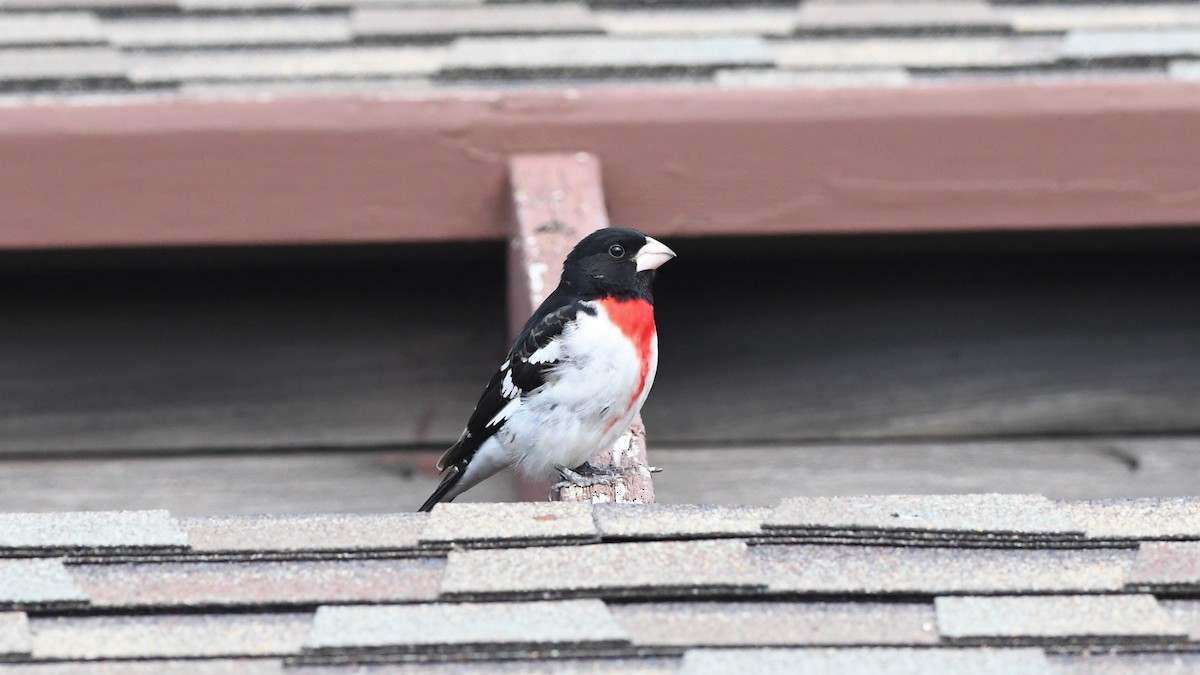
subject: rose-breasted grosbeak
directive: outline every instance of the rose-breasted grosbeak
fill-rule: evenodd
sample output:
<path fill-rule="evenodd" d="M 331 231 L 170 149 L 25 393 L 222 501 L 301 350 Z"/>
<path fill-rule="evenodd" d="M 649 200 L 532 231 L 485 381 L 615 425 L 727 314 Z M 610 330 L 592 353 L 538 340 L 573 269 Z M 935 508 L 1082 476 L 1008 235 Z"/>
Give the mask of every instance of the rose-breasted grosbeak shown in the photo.
<path fill-rule="evenodd" d="M 511 351 L 485 389 L 460 438 L 438 461 L 443 480 L 419 510 L 427 511 L 440 501 L 449 501 L 507 466 L 533 478 L 544 479 L 556 471 L 565 478 L 603 481 L 587 460 L 612 444 L 627 429 L 647 398 L 657 369 L 657 342 L 651 288 L 656 269 L 676 255 L 668 247 L 637 230 L 609 228 L 596 231 L 577 244 L 565 261 L 560 283 L 529 319 L 515 339 Z"/>

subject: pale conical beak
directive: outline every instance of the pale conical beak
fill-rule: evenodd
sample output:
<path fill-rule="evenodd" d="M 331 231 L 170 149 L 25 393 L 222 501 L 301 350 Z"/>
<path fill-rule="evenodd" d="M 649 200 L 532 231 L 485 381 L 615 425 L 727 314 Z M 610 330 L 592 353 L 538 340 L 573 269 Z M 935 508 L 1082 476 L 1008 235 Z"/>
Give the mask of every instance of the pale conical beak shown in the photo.
<path fill-rule="evenodd" d="M 657 269 L 662 264 L 677 256 L 670 248 L 651 237 L 647 236 L 646 243 L 634 257 L 637 267 L 638 272 Z"/>

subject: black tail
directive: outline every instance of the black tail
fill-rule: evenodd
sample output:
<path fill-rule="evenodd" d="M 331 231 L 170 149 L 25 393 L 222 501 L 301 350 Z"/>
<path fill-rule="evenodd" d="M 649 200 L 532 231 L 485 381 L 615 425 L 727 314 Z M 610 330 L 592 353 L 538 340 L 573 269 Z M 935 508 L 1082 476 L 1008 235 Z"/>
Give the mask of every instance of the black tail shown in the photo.
<path fill-rule="evenodd" d="M 428 512 L 438 503 L 443 500 L 443 498 L 457 483 L 461 479 L 462 473 L 462 468 L 458 465 L 453 465 L 448 468 L 440 483 L 433 493 L 423 504 L 419 509 L 420 512 Z"/>

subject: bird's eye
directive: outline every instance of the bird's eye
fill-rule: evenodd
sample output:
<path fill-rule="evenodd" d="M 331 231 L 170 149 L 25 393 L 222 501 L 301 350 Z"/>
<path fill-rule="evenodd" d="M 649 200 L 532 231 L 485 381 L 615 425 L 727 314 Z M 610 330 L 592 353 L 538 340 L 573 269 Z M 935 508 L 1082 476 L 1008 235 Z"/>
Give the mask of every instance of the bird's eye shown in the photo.
<path fill-rule="evenodd" d="M 619 245 L 613 245 L 607 250 L 610 256 L 615 259 L 619 259 L 623 258 L 625 254 L 625 250 L 623 246 Z"/>

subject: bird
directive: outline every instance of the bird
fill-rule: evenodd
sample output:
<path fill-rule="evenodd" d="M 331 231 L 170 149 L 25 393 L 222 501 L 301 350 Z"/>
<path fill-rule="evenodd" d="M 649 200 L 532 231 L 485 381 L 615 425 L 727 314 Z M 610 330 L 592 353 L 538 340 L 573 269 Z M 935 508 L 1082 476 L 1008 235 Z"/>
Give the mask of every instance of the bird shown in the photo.
<path fill-rule="evenodd" d="M 531 479 L 542 480 L 558 474 L 564 480 L 555 487 L 571 484 L 593 485 L 614 481 L 620 470 L 595 468 L 587 460 L 610 446 L 625 432 L 646 401 L 657 371 L 658 353 L 652 286 L 658 267 L 677 256 L 669 247 L 636 229 L 601 228 L 582 239 L 565 258 L 559 284 L 520 329 L 508 354 L 486 386 L 459 439 L 442 455 L 437 464 L 442 480 L 419 510 L 430 511 L 438 502 L 448 502 L 503 469 L 512 468 Z"/>

